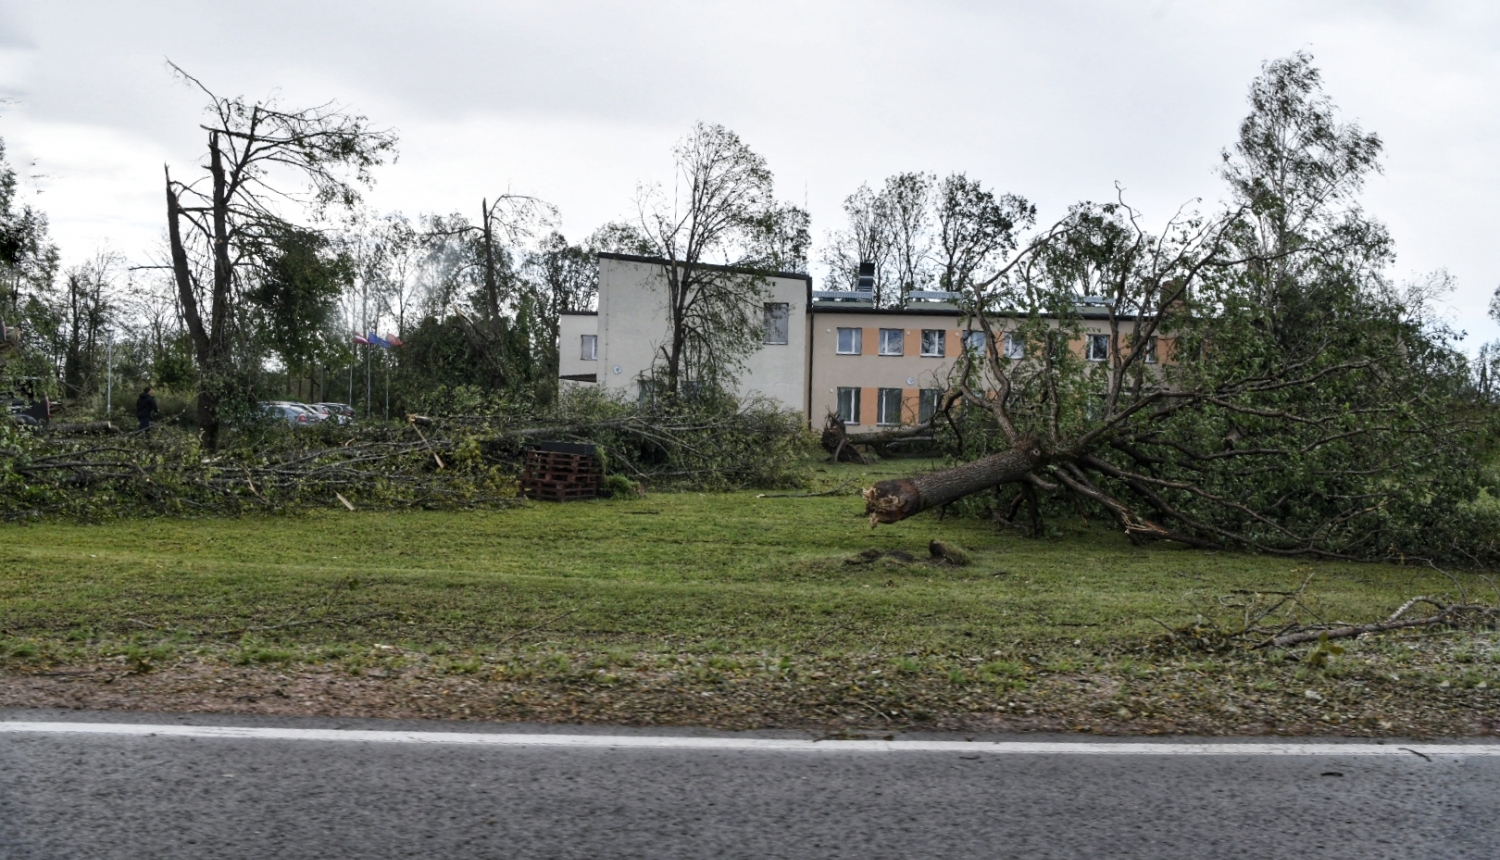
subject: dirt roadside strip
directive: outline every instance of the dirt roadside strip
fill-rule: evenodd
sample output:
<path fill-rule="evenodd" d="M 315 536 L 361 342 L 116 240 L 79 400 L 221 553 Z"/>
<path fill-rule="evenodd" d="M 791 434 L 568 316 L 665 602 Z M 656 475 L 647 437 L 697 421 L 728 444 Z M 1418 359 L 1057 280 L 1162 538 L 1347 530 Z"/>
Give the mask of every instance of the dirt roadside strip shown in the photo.
<path fill-rule="evenodd" d="M 723 729 L 787 728 L 826 733 L 884 733 L 909 730 L 975 732 L 1074 732 L 1106 735 L 1500 737 L 1500 684 L 1456 684 L 1408 673 L 1405 680 L 1377 669 L 1335 677 L 1299 677 L 1300 666 L 1209 674 L 1189 666 L 1162 666 L 1148 675 L 1079 671 L 1039 675 L 1014 687 L 952 684 L 941 678 L 915 677 L 874 683 L 860 661 L 823 661 L 780 674 L 749 671 L 706 678 L 697 667 L 641 667 L 611 675 L 588 673 L 519 679 L 488 675 L 445 675 L 424 664 L 352 673 L 336 665 L 265 667 L 190 659 L 138 673 L 119 663 L 0 670 L 0 708 L 53 708 L 142 712 L 472 720 L 638 726 L 698 726 Z"/>

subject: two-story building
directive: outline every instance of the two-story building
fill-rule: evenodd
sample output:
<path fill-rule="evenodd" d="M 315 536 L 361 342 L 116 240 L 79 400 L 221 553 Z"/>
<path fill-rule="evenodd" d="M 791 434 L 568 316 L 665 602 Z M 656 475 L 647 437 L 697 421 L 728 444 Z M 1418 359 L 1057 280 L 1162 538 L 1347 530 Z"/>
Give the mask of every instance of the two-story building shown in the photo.
<path fill-rule="evenodd" d="M 768 398 L 805 415 L 810 424 L 818 424 L 830 411 L 852 426 L 892 426 L 927 421 L 946 387 L 949 372 L 964 349 L 985 350 L 984 336 L 976 321 L 962 313 L 950 293 L 913 292 L 904 309 L 875 308 L 870 290 L 815 292 L 809 275 L 801 273 L 764 273 L 725 269 L 760 279 L 765 340 L 746 360 L 738 382 L 740 396 Z M 560 375 L 566 384 L 593 384 L 634 397 L 669 337 L 665 260 L 604 252 L 599 255 L 598 311 L 563 314 L 560 327 Z M 1072 348 L 1088 361 L 1108 362 L 1115 347 L 1110 338 L 1107 311 L 1084 312 L 1084 335 Z M 1024 344 L 1001 331 L 1003 353 L 1012 360 L 1025 357 Z"/>

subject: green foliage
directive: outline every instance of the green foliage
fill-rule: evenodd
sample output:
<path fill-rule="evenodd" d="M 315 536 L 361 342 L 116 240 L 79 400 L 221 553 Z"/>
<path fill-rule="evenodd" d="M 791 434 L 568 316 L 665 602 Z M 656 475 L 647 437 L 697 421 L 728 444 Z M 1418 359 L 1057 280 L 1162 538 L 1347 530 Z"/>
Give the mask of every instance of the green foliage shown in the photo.
<path fill-rule="evenodd" d="M 638 496 L 640 491 L 638 483 L 623 475 L 617 474 L 607 474 L 600 488 L 600 497 L 605 498 L 630 498 Z"/>
<path fill-rule="evenodd" d="M 1140 214 L 1123 203 L 1081 204 L 1007 260 L 970 300 L 988 339 L 986 349 L 958 361 L 950 385 L 959 400 L 935 428 L 953 457 L 966 460 L 994 451 L 1034 445 L 1042 454 L 1036 482 L 997 501 L 1008 518 L 1032 507 L 1044 517 L 1079 515 L 1113 520 L 1134 538 L 1364 558 L 1415 555 L 1492 563 L 1500 514 L 1475 504 L 1485 483 L 1477 464 L 1494 448 L 1495 414 L 1478 399 L 1456 336 L 1432 312 L 1432 299 L 1449 285 L 1442 274 L 1400 289 L 1388 277 L 1394 247 L 1384 227 L 1359 209 L 1357 194 L 1378 164 L 1379 138 L 1338 121 L 1309 56 L 1300 54 L 1269 64 L 1251 89 L 1251 111 L 1222 169 L 1234 199 L 1222 213 L 1181 213 L 1158 235 L 1143 230 Z"/>
<path fill-rule="evenodd" d="M 635 497 L 637 482 L 655 489 L 788 488 L 804 484 L 811 439 L 798 416 L 760 403 L 657 415 L 589 390 L 565 397 L 559 407 L 542 410 L 459 388 L 453 406 L 485 408 L 484 413 L 423 419 L 424 425 L 360 422 L 344 427 L 328 422 L 297 430 L 252 411 L 237 420 L 214 456 L 207 456 L 194 433 L 159 425 L 148 434 L 101 439 L 30 434 L 9 422 L 0 423 L 0 518 L 16 519 L 57 516 L 91 519 L 138 515 L 235 514 L 250 511 L 283 511 L 343 505 L 339 495 L 358 508 L 456 508 L 513 504 L 525 446 L 538 439 L 588 442 L 604 447 L 612 474 L 609 488 Z"/>
<path fill-rule="evenodd" d="M 407 333 L 392 368 L 392 395 L 400 411 L 424 414 L 432 412 L 470 411 L 476 407 L 490 381 L 485 365 L 485 356 L 470 343 L 457 319 L 453 317 L 443 320 L 428 316 Z"/>
<path fill-rule="evenodd" d="M 282 232 L 272 237 L 273 250 L 267 254 L 258 271 L 255 285 L 248 293 L 247 299 L 259 313 L 261 330 L 271 349 L 289 370 L 299 372 L 340 353 L 343 347 L 343 334 L 337 327 L 337 300 L 353 277 L 352 261 L 345 255 L 334 253 L 329 240 L 319 233 L 287 225 Z"/>

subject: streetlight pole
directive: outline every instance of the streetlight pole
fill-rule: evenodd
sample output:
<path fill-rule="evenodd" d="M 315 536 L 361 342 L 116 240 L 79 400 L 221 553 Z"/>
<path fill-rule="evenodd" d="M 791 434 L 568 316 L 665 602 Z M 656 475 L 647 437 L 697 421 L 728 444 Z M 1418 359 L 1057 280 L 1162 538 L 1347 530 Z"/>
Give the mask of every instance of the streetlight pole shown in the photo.
<path fill-rule="evenodd" d="M 113 329 L 105 329 L 107 349 L 106 386 L 106 407 L 105 420 L 108 421 L 112 410 L 112 353 L 113 333 Z"/>

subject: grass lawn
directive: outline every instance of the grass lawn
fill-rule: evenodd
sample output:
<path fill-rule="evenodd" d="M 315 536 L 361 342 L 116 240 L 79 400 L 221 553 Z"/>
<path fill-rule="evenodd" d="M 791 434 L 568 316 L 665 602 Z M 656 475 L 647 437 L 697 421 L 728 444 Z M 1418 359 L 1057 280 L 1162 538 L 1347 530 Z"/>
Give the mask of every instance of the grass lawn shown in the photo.
<path fill-rule="evenodd" d="M 1386 701 L 1403 702 L 1399 672 L 1476 700 L 1451 703 L 1461 711 L 1491 701 L 1500 651 L 1485 632 L 1358 642 L 1326 668 L 1313 668 L 1281 655 L 1211 656 L 1161 649 L 1162 625 L 1185 625 L 1236 589 L 1289 589 L 1311 574 L 1316 608 L 1325 618 L 1358 621 L 1384 617 L 1409 596 L 1452 591 L 1452 583 L 1432 570 L 1205 552 L 1166 545 L 1136 548 L 1101 524 L 1059 523 L 1061 536 L 1033 541 L 978 520 L 927 515 L 872 531 L 852 494 L 802 498 L 743 492 L 659 494 L 643 498 L 468 512 L 322 512 L 287 517 L 34 524 L 0 528 L 0 660 L 12 690 L 58 684 L 77 666 L 72 690 L 113 666 L 141 691 L 143 707 L 172 676 L 222 684 L 228 671 L 237 694 L 275 677 L 327 676 L 401 695 L 461 696 L 466 711 L 396 708 L 403 713 L 764 725 L 975 725 L 976 714 L 1005 726 L 1273 731 L 1305 724 L 1473 733 L 1465 715 L 1382 718 L 1369 696 L 1327 715 L 1309 686 L 1390 685 Z M 816 490 L 857 487 L 913 468 L 908 463 L 829 467 L 817 473 Z M 930 539 L 959 544 L 973 555 L 967 568 L 925 563 Z M 1266 682 L 1303 699 L 1260 715 L 1248 702 Z M 918 561 L 847 562 L 867 549 L 906 552 Z"/>

